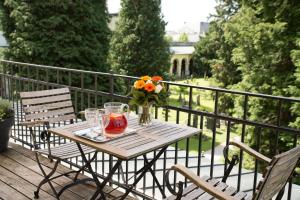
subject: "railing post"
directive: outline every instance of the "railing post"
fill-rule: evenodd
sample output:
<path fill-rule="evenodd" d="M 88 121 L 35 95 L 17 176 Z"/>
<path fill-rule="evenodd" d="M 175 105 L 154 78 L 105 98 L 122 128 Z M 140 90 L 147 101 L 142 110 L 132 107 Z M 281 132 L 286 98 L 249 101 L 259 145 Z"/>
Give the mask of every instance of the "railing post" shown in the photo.
<path fill-rule="evenodd" d="M 109 78 L 109 89 L 110 87 L 109 91 L 110 95 L 110 98 L 113 102 L 114 90 L 114 78 L 113 71 L 111 70 L 108 72 L 110 73 Z"/>

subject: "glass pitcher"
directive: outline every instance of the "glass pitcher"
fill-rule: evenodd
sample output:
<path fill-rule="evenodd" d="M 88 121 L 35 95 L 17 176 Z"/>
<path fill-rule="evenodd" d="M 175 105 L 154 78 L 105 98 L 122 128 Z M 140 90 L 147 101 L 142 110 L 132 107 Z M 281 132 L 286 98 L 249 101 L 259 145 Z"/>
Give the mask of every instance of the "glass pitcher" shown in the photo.
<path fill-rule="evenodd" d="M 127 127 L 128 124 L 127 119 L 129 116 L 129 106 L 126 104 L 121 103 L 117 102 L 109 102 L 104 104 L 105 113 L 108 114 L 109 114 L 109 122 L 107 126 L 105 128 L 105 132 L 109 134 L 119 134 L 124 132 Z"/>

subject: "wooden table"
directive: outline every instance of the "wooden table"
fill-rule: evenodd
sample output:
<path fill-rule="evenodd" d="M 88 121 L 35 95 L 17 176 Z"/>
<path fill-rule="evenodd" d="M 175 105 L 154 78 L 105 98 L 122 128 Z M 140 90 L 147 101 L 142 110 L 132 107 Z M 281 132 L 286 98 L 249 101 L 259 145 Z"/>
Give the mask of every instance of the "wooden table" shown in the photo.
<path fill-rule="evenodd" d="M 83 151 L 81 145 L 85 145 L 95 149 L 97 155 L 97 152 L 104 152 L 118 158 L 118 160 L 104 180 L 100 183 L 90 164 L 87 166 L 98 188 L 92 198 L 95 200 L 100 193 L 104 197 L 101 191 L 115 172 L 121 165 L 122 161 L 127 161 L 142 155 L 146 165 L 136 172 L 136 175 L 139 174 L 132 185 L 126 187 L 126 193 L 120 198 L 123 199 L 131 192 L 134 187 L 148 171 L 151 173 L 164 198 L 165 196 L 163 190 L 152 169 L 152 166 L 167 148 L 171 144 L 183 139 L 199 133 L 202 130 L 190 127 L 154 120 L 153 124 L 149 126 L 139 126 L 137 118 L 130 118 L 128 121 L 128 127 L 137 130 L 135 134 L 130 135 L 112 140 L 105 143 L 97 143 L 74 135 L 74 131 L 82 130 L 93 126 L 86 123 L 87 122 L 83 122 L 51 129 L 49 131 L 54 134 L 71 140 L 77 143 L 80 153 L 81 151 L 82 158 L 85 163 L 90 163 Z M 159 151 L 153 159 L 149 161 L 146 156 L 146 154 L 159 149 Z M 92 159 L 95 159 L 96 155 L 94 155 Z"/>

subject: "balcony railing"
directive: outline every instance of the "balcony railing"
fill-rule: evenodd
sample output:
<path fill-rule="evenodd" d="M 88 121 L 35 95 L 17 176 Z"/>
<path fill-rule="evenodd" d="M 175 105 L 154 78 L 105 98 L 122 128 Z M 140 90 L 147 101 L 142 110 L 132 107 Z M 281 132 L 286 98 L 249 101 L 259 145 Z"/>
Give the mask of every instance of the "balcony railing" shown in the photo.
<path fill-rule="evenodd" d="M 205 87 L 197 85 L 183 84 L 172 82 L 166 82 L 168 88 L 172 91 L 177 91 L 180 96 L 171 96 L 170 105 L 163 108 L 155 108 L 155 118 L 162 120 L 196 127 L 203 130 L 199 135 L 174 144 L 168 149 L 154 166 L 155 173 L 160 174 L 159 180 L 163 185 L 163 189 L 167 192 L 163 175 L 169 167 L 176 163 L 180 163 L 194 170 L 198 175 L 205 174 L 214 177 L 222 177 L 227 165 L 226 161 L 220 160 L 220 148 L 218 144 L 223 142 L 227 144 L 232 137 L 237 135 L 244 142 L 249 133 L 255 136 L 255 146 L 258 151 L 262 150 L 263 139 L 261 133 L 268 131 L 269 137 L 274 138 L 275 153 L 279 153 L 279 142 L 282 135 L 289 135 L 287 143 L 291 144 L 290 149 L 300 143 L 298 137 L 300 130 L 289 127 L 289 122 L 283 119 L 284 112 L 287 107 L 300 103 L 300 99 L 237 91 L 211 87 Z M 25 128 L 18 125 L 23 115 L 19 100 L 19 91 L 30 91 L 64 87 L 70 87 L 76 113 L 88 107 L 101 107 L 106 101 L 118 101 L 127 102 L 129 98 L 125 95 L 130 91 L 130 87 L 136 79 L 135 77 L 106 73 L 31 64 L 2 60 L 0 67 L 0 91 L 1 97 L 12 101 L 16 111 L 16 122 L 12 132 L 12 138 L 26 146 L 31 147 L 31 136 Z M 255 161 L 254 170 L 246 170 L 243 166 L 243 152 L 240 152 L 240 162 L 238 166 L 233 172 L 228 180 L 232 186 L 236 186 L 239 190 L 253 192 L 260 176 L 259 163 Z M 254 99 L 275 105 L 276 119 L 272 119 L 273 123 L 266 123 L 262 121 L 253 121 L 249 117 L 251 102 Z M 152 178 L 147 176 L 134 190 L 134 194 L 144 199 L 160 199 L 161 197 Z M 129 182 L 132 174 L 139 169 L 139 165 L 143 163 L 143 158 L 137 158 L 123 165 L 124 173 L 118 173 L 111 182 L 111 186 L 119 186 L 119 182 L 123 180 Z M 96 170 L 100 178 L 106 174 L 116 159 L 104 153 L 99 155 L 94 164 Z M 223 108 L 225 96 L 233 98 L 239 102 L 240 116 L 231 114 L 228 107 Z M 287 187 L 286 198 L 291 200 L 295 195 L 295 189 L 299 188 L 290 181 Z M 81 165 L 82 161 L 78 158 L 68 160 L 68 165 L 73 168 Z M 60 138 L 54 138 L 54 144 L 66 141 Z M 34 130 L 40 132 L 45 127 L 39 127 Z M 153 157 L 153 153 L 147 156 Z M 174 177 L 175 182 L 178 177 Z M 208 96 L 212 99 L 207 100 Z"/>

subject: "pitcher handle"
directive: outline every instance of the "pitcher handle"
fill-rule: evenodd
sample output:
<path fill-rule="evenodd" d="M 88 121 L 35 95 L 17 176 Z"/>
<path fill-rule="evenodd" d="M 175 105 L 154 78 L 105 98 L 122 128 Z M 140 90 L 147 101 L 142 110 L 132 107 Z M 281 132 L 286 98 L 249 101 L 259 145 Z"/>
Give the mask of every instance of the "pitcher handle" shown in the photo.
<path fill-rule="evenodd" d="M 124 111 L 125 107 L 127 109 L 126 116 L 127 119 L 129 119 L 129 114 L 130 110 L 129 109 L 129 105 L 127 104 L 122 104 L 121 106 L 121 110 Z"/>

